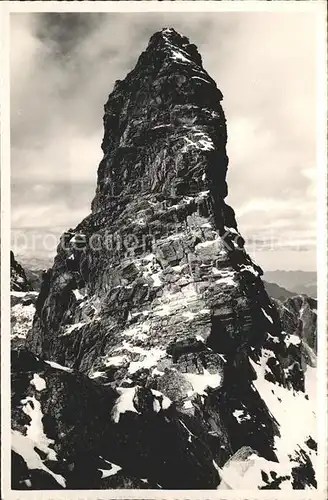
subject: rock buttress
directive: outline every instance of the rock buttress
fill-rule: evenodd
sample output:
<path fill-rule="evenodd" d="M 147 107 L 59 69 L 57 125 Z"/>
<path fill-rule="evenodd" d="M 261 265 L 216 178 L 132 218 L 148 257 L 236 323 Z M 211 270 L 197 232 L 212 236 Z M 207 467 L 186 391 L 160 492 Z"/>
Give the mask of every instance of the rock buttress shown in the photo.
<path fill-rule="evenodd" d="M 10 266 L 11 276 L 10 285 L 10 289 L 15 292 L 25 292 L 33 290 L 31 285 L 26 276 L 24 268 L 19 264 L 15 258 L 14 254 L 11 250 L 10 255 Z"/>

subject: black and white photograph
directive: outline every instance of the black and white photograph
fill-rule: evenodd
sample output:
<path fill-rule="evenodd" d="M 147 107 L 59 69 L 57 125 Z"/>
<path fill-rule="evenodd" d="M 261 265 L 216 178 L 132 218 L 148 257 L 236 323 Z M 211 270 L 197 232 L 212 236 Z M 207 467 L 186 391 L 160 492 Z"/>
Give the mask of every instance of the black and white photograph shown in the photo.
<path fill-rule="evenodd" d="M 2 448 L 3 476 L 7 474 L 8 495 L 5 500 L 43 492 L 43 498 L 174 498 L 216 498 L 246 492 L 264 500 L 272 489 L 279 499 L 293 498 L 293 490 L 303 490 L 309 499 L 323 492 L 326 458 L 326 266 L 323 254 L 326 168 L 320 135 L 318 96 L 325 60 L 320 58 L 323 4 L 317 1 L 312 9 L 295 8 L 184 10 L 158 10 L 97 12 L 96 1 L 94 11 L 79 13 L 79 8 L 9 13 L 10 113 L 10 138 L 8 248 L 4 244 L 3 218 L 1 256 L 10 266 L 10 311 L 2 310 L 1 317 L 8 316 L 9 331 L 2 326 L 2 355 L 11 359 L 1 381 L 11 379 L 7 405 L 10 422 L 2 415 L 2 437 L 9 441 Z"/>

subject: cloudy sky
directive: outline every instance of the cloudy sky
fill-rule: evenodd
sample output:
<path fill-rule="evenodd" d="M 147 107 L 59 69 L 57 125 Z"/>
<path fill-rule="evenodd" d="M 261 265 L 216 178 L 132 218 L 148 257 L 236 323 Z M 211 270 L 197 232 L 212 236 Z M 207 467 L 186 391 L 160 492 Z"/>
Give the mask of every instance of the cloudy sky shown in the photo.
<path fill-rule="evenodd" d="M 103 107 L 116 79 L 122 79 L 134 66 L 138 56 L 145 48 L 152 33 L 163 27 L 173 27 L 190 38 L 202 54 L 204 67 L 216 81 L 224 96 L 223 104 L 228 124 L 228 153 L 230 160 L 228 178 L 229 194 L 227 201 L 235 210 L 240 230 L 248 243 L 248 251 L 265 270 L 284 269 L 315 270 L 316 196 L 316 127 L 315 104 L 316 69 L 316 27 L 314 14 L 295 12 L 286 13 L 253 13 L 247 12 L 195 14 L 190 13 L 70 14 L 12 14 L 11 19 L 11 136 L 12 214 L 12 247 L 20 257 L 45 261 L 53 257 L 57 239 L 63 231 L 76 225 L 90 210 L 90 204 L 95 192 L 97 167 L 101 157 L 102 123 Z"/>

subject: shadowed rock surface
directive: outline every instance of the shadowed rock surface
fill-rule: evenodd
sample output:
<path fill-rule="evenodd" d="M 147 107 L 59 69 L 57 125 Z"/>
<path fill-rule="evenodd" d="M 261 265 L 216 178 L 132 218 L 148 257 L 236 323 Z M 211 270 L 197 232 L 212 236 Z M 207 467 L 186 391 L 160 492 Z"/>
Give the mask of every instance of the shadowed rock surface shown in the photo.
<path fill-rule="evenodd" d="M 11 250 L 10 255 L 10 266 L 11 274 L 10 289 L 14 291 L 26 292 L 33 290 L 32 286 L 28 280 L 24 269 L 16 260 L 13 252 Z"/>
<path fill-rule="evenodd" d="M 35 290 L 39 291 L 41 286 L 42 278 L 42 277 L 44 270 L 40 269 L 30 269 L 27 267 L 25 267 L 25 273 L 29 282 L 31 285 L 33 290 Z"/>
<path fill-rule="evenodd" d="M 298 295 L 289 298 L 283 302 L 275 301 L 277 307 L 280 315 L 283 330 L 287 332 L 292 332 L 296 335 L 305 340 L 310 347 L 317 353 L 317 299 L 312 298 L 304 295 Z"/>
<path fill-rule="evenodd" d="M 275 283 L 267 282 L 268 281 L 263 281 L 265 288 L 265 289 L 268 294 L 270 298 L 279 299 L 277 300 L 283 301 L 290 297 L 296 296 L 295 295 L 295 293 L 291 292 L 288 290 L 280 286 Z"/>
<path fill-rule="evenodd" d="M 227 140 L 226 122 L 221 104 L 222 94 L 204 69 L 197 48 L 171 28 L 154 34 L 136 66 L 123 81 L 118 81 L 105 106 L 103 148 L 104 156 L 98 168 L 97 188 L 90 215 L 63 235 L 52 268 L 44 274 L 33 323 L 26 345 L 33 354 L 32 369 L 22 372 L 21 361 L 32 354 L 19 354 L 13 369 L 15 402 L 13 406 L 15 439 L 21 441 L 27 432 L 33 443 L 31 425 L 24 415 L 35 419 L 42 415 L 44 442 L 48 439 L 40 459 L 51 470 L 22 464 L 19 442 L 14 449 L 14 483 L 16 487 L 39 488 L 47 480 L 52 487 L 87 488 L 153 487 L 167 489 L 213 489 L 222 487 L 247 489 L 236 462 L 251 460 L 258 473 L 252 488 L 279 488 L 286 483 L 294 488 L 315 487 L 313 404 L 309 401 L 307 377 L 311 372 L 302 357 L 303 341 L 292 332 L 283 329 L 277 308 L 267 295 L 261 277 L 262 271 L 245 251 L 243 238 L 238 231 L 233 209 L 226 204 Z M 287 402 L 292 415 L 301 409 L 308 418 L 291 440 L 289 420 L 285 414 Z M 113 464 L 114 470 L 106 479 L 99 478 L 99 458 Z M 43 381 L 41 390 L 34 389 L 38 375 Z M 50 366 L 42 360 L 58 363 L 65 370 Z M 229 474 L 222 469 L 233 456 L 229 463 Z M 55 449 L 57 459 L 49 459 Z"/>

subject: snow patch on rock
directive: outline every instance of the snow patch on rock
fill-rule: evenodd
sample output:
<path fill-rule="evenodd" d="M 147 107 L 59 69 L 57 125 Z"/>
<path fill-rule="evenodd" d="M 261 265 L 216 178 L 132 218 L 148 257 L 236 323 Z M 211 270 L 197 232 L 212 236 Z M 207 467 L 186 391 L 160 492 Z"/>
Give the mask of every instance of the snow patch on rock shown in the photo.
<path fill-rule="evenodd" d="M 80 329 L 87 324 L 85 323 L 87 322 L 78 322 L 65 328 L 64 332 L 62 335 L 62 336 L 66 336 L 70 334 L 75 330 L 79 330 Z"/>
<path fill-rule="evenodd" d="M 37 391 L 41 391 L 45 389 L 46 388 L 46 384 L 45 380 L 36 373 L 35 373 L 30 383 L 34 386 Z"/>
<path fill-rule="evenodd" d="M 101 479 L 112 476 L 118 473 L 123 468 L 118 465 L 106 460 L 101 457 L 98 458 L 100 458 L 107 464 L 111 466 L 110 470 L 109 468 L 105 469 L 100 468 L 98 469 L 102 474 Z"/>
<path fill-rule="evenodd" d="M 171 406 L 172 402 L 170 399 L 161 392 L 157 390 L 151 389 L 152 394 L 155 396 L 156 400 L 158 399 L 160 402 L 160 409 L 164 409 L 163 410 L 167 409 Z"/>
<path fill-rule="evenodd" d="M 152 348 L 148 350 L 144 349 L 140 349 L 138 352 L 145 357 L 140 361 L 133 361 L 130 363 L 128 371 L 132 374 L 136 372 L 142 368 L 150 368 L 156 365 L 158 361 L 162 358 L 166 356 L 166 352 L 164 349 L 156 348 Z"/>
<path fill-rule="evenodd" d="M 81 300 L 85 297 L 84 296 L 80 291 L 81 290 L 75 289 L 73 291 L 74 297 L 75 295 L 76 300 Z"/>
<path fill-rule="evenodd" d="M 279 476 L 289 476 L 281 482 L 279 488 L 282 489 L 292 490 L 292 485 L 290 480 L 291 468 L 291 463 L 285 463 L 281 464 L 276 462 L 272 462 L 258 456 L 254 453 L 245 459 L 234 458 L 238 451 L 224 466 L 220 471 L 221 482 L 217 489 L 230 489 L 247 491 L 253 491 L 265 486 L 266 484 L 263 478 L 262 471 L 270 478 L 270 473 L 274 472 Z"/>
<path fill-rule="evenodd" d="M 35 312 L 35 308 L 34 304 L 25 305 L 21 303 L 18 303 L 11 308 L 11 319 L 12 317 L 11 326 L 11 336 L 23 339 L 25 339 L 28 332 L 32 326 L 34 316 Z M 20 297 L 24 297 L 26 294 L 26 292 L 12 292 L 12 295 Z M 17 294 L 23 294 L 18 296 Z"/>
<path fill-rule="evenodd" d="M 271 353 L 263 349 L 261 359 L 256 363 L 250 358 L 250 362 L 256 373 L 257 378 L 252 382 L 271 413 L 279 425 L 280 436 L 275 436 L 275 451 L 280 463 L 289 463 L 289 455 L 293 454 L 300 447 L 306 450 L 312 461 L 314 468 L 316 460 L 315 452 L 306 445 L 309 436 L 317 442 L 317 427 L 314 402 L 311 398 L 307 399 L 305 394 L 300 391 L 297 392 L 271 382 L 265 379 L 266 362 Z M 297 419 L 297 425 L 292 420 L 297 415 L 302 417 Z"/>
<path fill-rule="evenodd" d="M 120 395 L 116 402 L 112 411 L 112 416 L 114 423 L 118 423 L 120 419 L 120 415 L 126 412 L 130 412 L 139 413 L 135 407 L 133 402 L 134 396 L 135 398 L 136 386 L 131 388 L 118 388 L 117 390 Z"/>
<path fill-rule="evenodd" d="M 262 312 L 267 319 L 268 319 L 271 324 L 273 324 L 273 320 L 271 316 L 269 316 L 269 314 L 263 309 L 265 308 L 261 308 Z"/>
<path fill-rule="evenodd" d="M 64 371 L 70 372 L 74 371 L 70 368 L 57 363 L 57 362 L 46 360 L 45 362 L 51 366 L 52 367 L 56 369 L 62 370 Z"/>
<path fill-rule="evenodd" d="M 129 362 L 127 356 L 122 355 L 120 356 L 112 356 L 106 357 L 103 359 L 103 363 L 106 367 L 113 366 L 118 367 L 123 365 Z"/>
<path fill-rule="evenodd" d="M 67 486 L 64 477 L 51 471 L 43 462 L 34 448 L 36 447 L 45 454 L 49 460 L 57 461 L 57 454 L 50 446 L 54 445 L 54 440 L 48 438 L 44 432 L 42 419 L 43 415 L 40 402 L 34 397 L 27 397 L 21 400 L 23 407 L 23 412 L 30 417 L 31 420 L 29 424 L 25 426 L 26 430 L 26 436 L 22 435 L 19 431 L 15 430 L 12 431 L 12 449 L 24 459 L 29 469 L 41 469 L 52 475 L 57 482 L 63 487 Z"/>
<path fill-rule="evenodd" d="M 301 344 L 301 340 L 297 335 L 291 334 L 286 334 L 284 341 L 287 347 L 288 347 L 291 345 L 299 346 Z"/>
<path fill-rule="evenodd" d="M 233 415 L 239 423 L 240 423 L 246 420 L 250 420 L 251 418 L 249 414 L 245 412 L 245 410 L 244 409 L 240 410 L 236 409 L 238 410 L 234 410 Z"/>
<path fill-rule="evenodd" d="M 189 147 L 195 148 L 199 150 L 207 151 L 214 150 L 215 148 L 212 139 L 205 133 L 201 131 L 194 131 L 193 134 L 193 140 L 185 136 L 184 139 L 186 143 L 182 151 L 186 151 Z"/>

